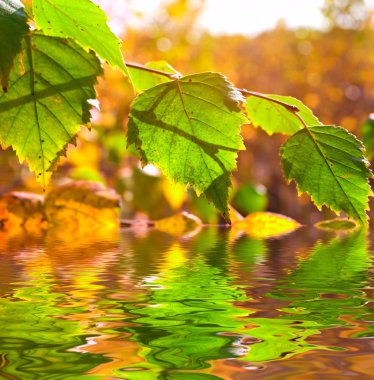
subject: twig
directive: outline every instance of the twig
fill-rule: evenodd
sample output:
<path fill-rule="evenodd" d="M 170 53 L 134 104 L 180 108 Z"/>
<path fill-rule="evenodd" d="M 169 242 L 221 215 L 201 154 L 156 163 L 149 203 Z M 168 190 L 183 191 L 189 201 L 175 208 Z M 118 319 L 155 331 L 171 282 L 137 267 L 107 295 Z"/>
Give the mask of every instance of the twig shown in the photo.
<path fill-rule="evenodd" d="M 132 68 L 149 72 L 159 75 L 167 77 L 173 80 L 179 79 L 183 76 L 179 72 L 175 73 L 170 73 L 163 71 L 147 67 L 148 66 L 141 65 L 137 63 L 132 63 L 126 62 L 126 66 Z"/>
<path fill-rule="evenodd" d="M 300 111 L 298 107 L 293 105 L 288 104 L 279 100 L 269 97 L 261 93 L 249 91 L 245 89 L 239 89 L 240 92 L 244 95 L 248 96 L 252 96 L 267 100 L 280 105 L 287 109 L 288 110 L 293 113 L 299 112 Z"/>
<path fill-rule="evenodd" d="M 309 127 L 308 126 L 301 116 L 296 112 L 292 112 L 299 120 L 308 131 L 309 131 Z"/>
<path fill-rule="evenodd" d="M 246 96 L 253 96 L 267 100 L 280 105 L 287 109 L 293 113 L 300 111 L 298 107 L 293 105 L 288 104 L 279 100 L 269 97 L 264 94 L 243 89 L 238 89 L 242 94 Z M 183 76 L 179 73 L 170 73 L 163 71 L 155 69 L 136 63 L 127 62 L 126 65 L 132 68 L 149 72 L 159 75 L 167 77 L 173 80 L 181 78 Z"/>
<path fill-rule="evenodd" d="M 155 227 L 156 221 L 148 220 L 143 220 L 121 219 L 120 222 L 120 227 L 125 228 L 129 228 L 139 226 L 150 228 Z M 214 227 L 227 228 L 231 226 L 230 224 L 207 224 L 203 223 L 202 225 L 201 223 L 201 227 Z"/>
<path fill-rule="evenodd" d="M 282 106 L 296 117 L 298 118 L 305 128 L 309 131 L 308 125 L 306 123 L 303 119 L 299 114 L 300 110 L 298 107 L 270 97 L 264 94 L 258 92 L 250 91 L 246 89 L 238 89 L 244 96 L 252 96 L 266 100 L 277 104 Z M 143 65 L 136 63 L 131 63 L 127 62 L 126 65 L 132 68 L 149 72 L 167 77 L 173 80 L 179 79 L 183 76 L 179 72 L 175 73 L 170 73 L 163 71 L 147 67 Z"/>
<path fill-rule="evenodd" d="M 120 226 L 123 227 L 132 227 L 136 225 L 141 225 L 147 227 L 154 227 L 155 223 L 154 221 L 146 220 L 140 220 L 121 219 L 120 222 Z"/>

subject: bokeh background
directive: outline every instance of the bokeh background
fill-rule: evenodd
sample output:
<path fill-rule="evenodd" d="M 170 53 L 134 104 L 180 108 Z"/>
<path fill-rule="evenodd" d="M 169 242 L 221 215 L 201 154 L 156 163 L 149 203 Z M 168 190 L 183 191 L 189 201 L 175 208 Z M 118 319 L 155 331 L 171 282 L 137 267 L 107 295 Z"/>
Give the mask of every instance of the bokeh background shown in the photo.
<path fill-rule="evenodd" d="M 310 107 L 323 123 L 342 126 L 360 137 L 363 125 L 374 109 L 374 0 L 316 0 L 305 2 L 297 2 L 290 0 L 263 0 L 260 5 L 256 1 L 234 0 L 228 2 L 208 0 L 97 0 L 109 15 L 111 28 L 124 40 L 123 50 L 125 59 L 130 62 L 166 61 L 183 74 L 210 71 L 222 72 L 238 87 L 260 92 L 294 96 Z M 123 198 L 123 218 L 145 217 L 157 219 L 181 210 L 191 211 L 208 223 L 218 223 L 219 217 L 212 206 L 203 198 L 197 198 L 193 191 L 168 182 L 155 167 L 140 168 L 135 150 L 126 148 L 126 134 L 127 118 L 133 96 L 128 80 L 106 66 L 105 78 L 100 80 L 97 89 L 102 111 L 92 110 L 92 129 L 82 128 L 76 147 L 72 145 L 62 160 L 54 177 L 52 186 L 70 179 L 83 179 L 99 181 L 118 191 Z M 283 213 L 308 224 L 333 215 L 326 209 L 319 213 L 306 196 L 297 197 L 295 186 L 286 184 L 280 167 L 279 148 L 286 137 L 279 135 L 269 136 L 250 125 L 244 125 L 243 134 L 247 150 L 239 153 L 238 170 L 234 174 L 231 204 L 243 214 L 259 210 L 266 210 Z M 14 153 L 10 149 L 0 152 L 0 193 L 12 190 L 26 190 L 43 193 L 26 166 L 19 163 Z"/>

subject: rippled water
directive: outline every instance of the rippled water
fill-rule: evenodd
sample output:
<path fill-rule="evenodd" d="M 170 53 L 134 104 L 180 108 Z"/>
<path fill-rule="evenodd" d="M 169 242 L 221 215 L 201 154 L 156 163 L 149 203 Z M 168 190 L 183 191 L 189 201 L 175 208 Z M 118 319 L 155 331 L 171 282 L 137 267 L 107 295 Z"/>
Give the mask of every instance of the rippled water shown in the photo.
<path fill-rule="evenodd" d="M 374 346 L 373 285 L 369 244 L 365 230 L 342 236 L 322 236 L 314 230 L 305 229 L 281 239 L 267 241 L 253 240 L 244 236 L 235 239 L 228 230 L 205 229 L 198 235 L 189 239 L 174 238 L 156 231 L 139 234 L 129 231 L 104 239 L 98 236 L 57 238 L 53 233 L 41 238 L 0 236 L 0 327 L 0 379 L 61 379 L 92 380 L 97 379 L 162 380 L 269 379 L 374 378 L 373 350 Z"/>

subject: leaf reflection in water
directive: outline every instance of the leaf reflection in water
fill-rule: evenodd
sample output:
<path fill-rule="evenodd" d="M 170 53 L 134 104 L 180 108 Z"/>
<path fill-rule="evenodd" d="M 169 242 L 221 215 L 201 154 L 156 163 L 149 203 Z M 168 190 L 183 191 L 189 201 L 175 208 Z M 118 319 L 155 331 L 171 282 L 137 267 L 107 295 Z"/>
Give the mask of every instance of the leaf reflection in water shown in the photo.
<path fill-rule="evenodd" d="M 324 329 L 328 329 L 348 325 L 344 318 L 349 315 L 355 319 L 365 321 L 369 315 L 369 310 L 366 306 L 367 298 L 362 289 L 368 281 L 368 271 L 370 264 L 367 239 L 365 231 L 360 231 L 342 238 L 336 238 L 326 244 L 318 242 L 311 251 L 308 258 L 300 261 L 299 266 L 290 274 L 280 280 L 281 284 L 265 295 L 269 301 L 275 299 L 285 302 L 286 306 L 279 308 L 279 315 L 275 318 L 250 318 L 251 322 L 256 325 L 251 331 L 251 335 L 264 341 L 254 345 L 244 359 L 255 362 L 259 362 L 287 358 L 313 349 L 344 350 L 344 347 L 333 347 L 324 345 L 312 344 L 307 338 L 320 333 Z"/>
<path fill-rule="evenodd" d="M 43 249 L 35 248 L 19 252 L 18 259 L 23 264 L 21 275 L 14 284 L 14 292 L 3 295 L 0 299 L 0 323 L 2 327 L 0 331 L 0 343 L 1 351 L 7 361 L 6 365 L 0 369 L 0 377 L 6 379 L 48 379 L 53 374 L 64 373 L 64 379 L 72 379 L 78 373 L 84 374 L 88 370 L 106 361 L 106 357 L 94 355 L 85 356 L 72 352 L 67 352 L 70 348 L 84 343 L 87 336 L 84 326 L 78 321 L 74 321 L 63 318 L 65 313 L 75 311 L 57 307 L 58 303 L 64 299 L 65 295 L 56 290 L 57 285 L 52 261 Z"/>
<path fill-rule="evenodd" d="M 319 242 L 309 249 L 310 243 L 298 239 L 298 232 L 287 239 L 272 241 L 255 240 L 244 236 L 235 242 L 228 231 L 206 229 L 190 239 L 178 239 L 153 230 L 143 237 L 135 237 L 130 231 L 104 240 L 99 236 L 73 237 L 64 240 L 57 234 L 31 239 L 11 238 L 1 240 L 0 320 L 3 327 L 0 332 L 1 353 L 0 377 L 6 379 L 64 379 L 195 380 L 232 379 L 236 376 L 248 376 L 256 371 L 258 378 L 265 378 L 276 369 L 281 373 L 287 367 L 278 363 L 296 363 L 295 367 L 311 363 L 308 353 L 323 353 L 326 366 L 338 357 L 359 374 L 365 373 L 354 364 L 361 359 L 346 355 L 351 352 L 366 354 L 363 341 L 356 338 L 373 336 L 368 301 L 372 300 L 368 290 L 370 261 L 366 233 L 361 231 L 325 243 Z"/>
<path fill-rule="evenodd" d="M 134 315 L 133 321 L 136 325 L 128 329 L 134 339 L 144 347 L 141 354 L 147 363 L 139 363 L 138 366 L 148 368 L 148 374 L 131 371 L 125 375 L 127 379 L 161 378 L 174 379 L 218 379 L 220 378 L 207 373 L 196 374 L 182 371 L 204 370 L 210 368 L 209 361 L 241 355 L 233 352 L 233 343 L 241 338 L 237 332 L 244 324 L 238 317 L 249 313 L 235 306 L 233 301 L 246 299 L 244 291 L 237 286 L 232 285 L 232 278 L 219 266 L 225 262 L 227 254 L 227 242 L 225 237 L 216 236 L 212 241 L 211 232 L 204 233 L 193 241 L 194 251 L 187 250 L 188 244 L 174 243 L 168 250 L 164 260 L 160 263 L 158 276 L 143 284 L 151 291 L 145 303 L 144 302 L 123 305 L 126 311 Z M 121 370 L 137 369 L 135 365 Z"/>

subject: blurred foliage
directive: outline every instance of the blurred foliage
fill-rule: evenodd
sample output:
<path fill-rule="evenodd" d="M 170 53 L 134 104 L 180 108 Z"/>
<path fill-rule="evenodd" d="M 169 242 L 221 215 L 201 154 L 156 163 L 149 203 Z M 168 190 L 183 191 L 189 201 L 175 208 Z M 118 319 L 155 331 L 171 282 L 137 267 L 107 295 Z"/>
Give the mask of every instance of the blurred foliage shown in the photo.
<path fill-rule="evenodd" d="M 265 187 L 260 185 L 255 186 L 250 183 L 245 183 L 238 187 L 235 192 L 232 198 L 232 202 L 235 208 L 244 214 L 248 214 L 253 212 L 262 211 L 266 209 L 268 201 L 267 192 Z"/>
<path fill-rule="evenodd" d="M 128 13 L 126 17 L 139 17 L 141 27 L 123 30 L 125 55 L 128 61 L 142 63 L 165 60 L 184 75 L 205 70 L 223 72 L 235 85 L 257 91 L 295 96 L 309 106 L 324 124 L 337 124 L 355 133 L 373 111 L 374 97 L 374 35 L 372 14 L 364 11 L 361 0 L 326 1 L 323 10 L 330 27 L 325 31 L 302 28 L 291 30 L 283 23 L 278 23 L 275 28 L 253 37 L 241 35 L 212 35 L 196 27 L 196 23 L 203 9 L 204 1 L 175 0 L 166 2 L 150 19 L 141 19 L 141 15 L 132 15 Z M 100 179 L 107 185 L 115 188 L 123 195 L 125 216 L 130 217 L 139 212 L 146 213 L 152 220 L 164 217 L 179 209 L 187 209 L 206 222 L 215 223 L 218 219 L 217 214 L 204 199 L 198 198 L 191 192 L 185 194 L 168 188 L 168 182 L 158 173 L 147 182 L 139 181 L 139 176 L 150 176 L 137 167 L 137 160 L 130 151 L 124 150 L 127 116 L 133 95 L 127 80 L 117 71 L 107 69 L 104 81 L 100 81 L 98 88 L 102 112 L 93 112 L 94 129 L 90 132 L 83 131 L 78 142 L 78 148 L 68 153 L 55 177 L 57 183 L 67 176 L 77 179 Z M 247 151 L 240 153 L 238 161 L 240 172 L 235 174 L 234 205 L 244 214 L 266 208 L 271 211 L 281 212 L 305 223 L 315 223 L 320 217 L 305 195 L 297 200 L 295 188 L 286 186 L 279 164 L 278 149 L 285 137 L 276 135 L 271 138 L 258 129 L 245 126 L 242 132 L 246 140 Z M 0 153 L 0 192 L 16 189 L 27 189 L 38 191 L 33 178 L 19 166 L 10 151 Z M 239 197 L 241 185 L 255 186 L 261 184 L 267 191 L 267 203 L 262 200 L 258 206 L 255 200 L 244 203 L 248 195 Z M 109 2 L 104 8 L 110 11 Z"/>
<path fill-rule="evenodd" d="M 370 114 L 369 117 L 362 126 L 361 129 L 362 140 L 365 146 L 366 150 L 366 157 L 370 160 L 372 160 L 374 153 L 374 114 Z"/>
<path fill-rule="evenodd" d="M 365 0 L 325 0 L 325 4 L 322 11 L 326 18 L 331 28 L 338 27 L 349 29 L 356 29 L 360 28 L 365 21 Z"/>

